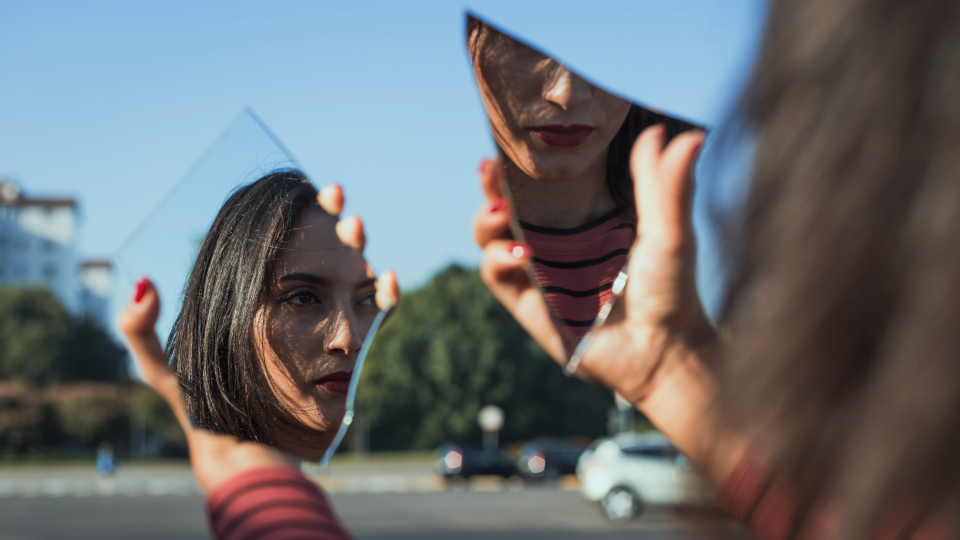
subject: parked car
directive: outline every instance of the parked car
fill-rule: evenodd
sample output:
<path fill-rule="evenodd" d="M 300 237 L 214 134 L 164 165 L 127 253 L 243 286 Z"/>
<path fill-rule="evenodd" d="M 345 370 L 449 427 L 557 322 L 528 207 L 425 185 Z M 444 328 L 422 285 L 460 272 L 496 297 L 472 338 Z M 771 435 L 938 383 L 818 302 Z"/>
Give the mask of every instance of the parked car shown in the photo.
<path fill-rule="evenodd" d="M 582 493 L 587 500 L 598 502 L 609 519 L 615 521 L 629 520 L 640 514 L 645 505 L 712 505 L 716 498 L 708 484 L 693 468 L 690 463 L 667 438 L 658 433 L 624 433 L 613 437 L 598 440 L 580 457 L 577 467 Z"/>
<path fill-rule="evenodd" d="M 579 457 L 588 446 L 588 440 L 577 438 L 542 438 L 524 444 L 520 449 L 519 457 L 516 463 L 520 475 L 527 479 L 556 479 L 565 474 L 575 474 Z"/>
<path fill-rule="evenodd" d="M 517 473 L 516 467 L 498 450 L 489 450 L 473 445 L 446 443 L 437 448 L 438 455 L 434 468 L 437 473 L 449 479 L 456 477 L 468 478 L 474 475 L 498 475 L 506 478 Z"/>

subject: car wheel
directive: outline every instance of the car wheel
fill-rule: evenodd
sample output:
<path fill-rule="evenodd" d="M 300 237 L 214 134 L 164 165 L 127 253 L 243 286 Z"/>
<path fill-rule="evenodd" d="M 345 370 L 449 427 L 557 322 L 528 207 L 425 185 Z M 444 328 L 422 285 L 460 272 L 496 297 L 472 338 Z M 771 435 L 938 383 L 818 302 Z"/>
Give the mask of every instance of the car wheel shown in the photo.
<path fill-rule="evenodd" d="M 602 497 L 600 501 L 601 506 L 607 518 L 612 521 L 625 521 L 635 518 L 639 513 L 641 504 L 639 499 L 631 490 L 621 487 L 615 487 Z"/>

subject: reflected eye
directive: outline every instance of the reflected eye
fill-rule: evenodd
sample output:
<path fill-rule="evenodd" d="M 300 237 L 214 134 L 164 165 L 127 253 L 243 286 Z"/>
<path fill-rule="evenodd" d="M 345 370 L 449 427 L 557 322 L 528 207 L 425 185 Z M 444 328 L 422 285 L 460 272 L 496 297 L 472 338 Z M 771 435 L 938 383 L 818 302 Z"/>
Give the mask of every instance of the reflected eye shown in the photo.
<path fill-rule="evenodd" d="M 302 290 L 298 291 L 295 291 L 282 299 L 284 303 L 300 306 L 319 304 L 320 302 L 315 294 L 308 290 Z"/>
<path fill-rule="evenodd" d="M 364 296 L 358 301 L 358 305 L 365 306 L 371 306 L 376 307 L 375 293 L 370 293 Z"/>

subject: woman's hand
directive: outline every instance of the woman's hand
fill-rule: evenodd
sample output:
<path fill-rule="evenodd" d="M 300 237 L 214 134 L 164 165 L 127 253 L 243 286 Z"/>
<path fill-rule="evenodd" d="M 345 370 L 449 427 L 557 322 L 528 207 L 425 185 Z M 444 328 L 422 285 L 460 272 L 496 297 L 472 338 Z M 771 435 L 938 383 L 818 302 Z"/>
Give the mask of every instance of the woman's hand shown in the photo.
<path fill-rule="evenodd" d="M 727 435 L 718 433 L 711 404 L 716 391 L 713 376 L 704 364 L 716 346 L 717 334 L 703 313 L 695 283 L 696 247 L 692 223 L 693 168 L 703 140 L 702 133 L 681 133 L 664 149 L 665 131 L 662 125 L 645 129 L 635 144 L 631 159 L 639 219 L 639 233 L 627 266 L 628 282 L 605 324 L 599 328 L 578 367 L 577 375 L 602 383 L 635 405 L 716 483 L 722 481 L 741 449 L 740 444 L 717 443 Z M 477 241 L 485 250 L 480 274 L 494 294 L 542 346 L 562 364 L 566 359 L 541 294 L 530 284 L 526 269 L 533 255 L 525 245 L 521 254 L 509 240 L 509 209 L 499 202 L 499 166 L 486 166 L 480 174 L 489 202 L 474 222 Z"/>
<path fill-rule="evenodd" d="M 162 349 L 155 328 L 160 308 L 160 300 L 156 288 L 146 277 L 136 283 L 135 296 L 120 314 L 119 324 L 129 348 L 137 360 L 140 373 L 170 406 L 186 436 L 195 477 L 203 491 L 208 494 L 228 478 L 247 470 L 269 466 L 292 466 L 292 462 L 282 452 L 266 445 L 241 440 L 231 436 L 215 434 L 193 427 L 187 416 L 176 379 L 169 366 L 169 361 Z"/>
<path fill-rule="evenodd" d="M 474 227 L 476 241 L 484 250 L 480 273 L 482 279 L 496 298 L 500 301 L 519 323 L 556 361 L 563 363 L 566 359 L 563 339 L 553 322 L 543 295 L 530 282 L 528 269 L 533 253 L 528 245 L 514 242 L 510 227 L 512 212 L 508 202 L 502 192 L 502 167 L 499 160 L 483 161 L 480 168 L 481 183 L 488 200 L 476 217 Z"/>

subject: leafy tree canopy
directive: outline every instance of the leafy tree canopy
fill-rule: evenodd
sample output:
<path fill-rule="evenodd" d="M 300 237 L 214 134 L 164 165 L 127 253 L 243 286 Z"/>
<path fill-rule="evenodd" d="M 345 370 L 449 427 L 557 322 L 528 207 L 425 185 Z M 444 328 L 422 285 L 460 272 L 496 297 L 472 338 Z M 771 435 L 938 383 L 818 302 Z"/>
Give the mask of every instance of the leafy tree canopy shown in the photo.
<path fill-rule="evenodd" d="M 107 332 L 89 319 L 74 321 L 51 292 L 43 288 L 0 288 L 0 379 L 21 379 L 42 385 L 68 381 L 116 381 L 122 378 L 125 353 L 113 340 Z"/>
<path fill-rule="evenodd" d="M 438 273 L 425 287 L 406 294 L 373 343 L 357 399 L 370 427 L 370 445 L 373 450 L 428 449 L 448 440 L 480 442 L 481 436 L 476 414 L 486 404 L 496 404 L 505 411 L 505 424 L 499 439 L 507 443 L 549 435 L 578 435 L 594 437 L 606 434 L 607 411 L 613 401 L 609 391 L 566 376 L 549 356 L 528 336 L 485 287 L 476 271 L 453 265 Z"/>

